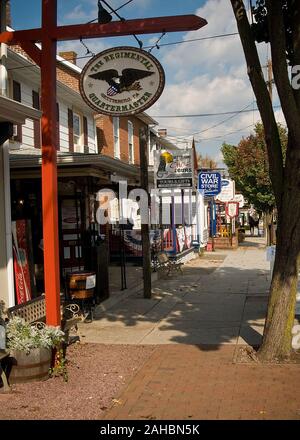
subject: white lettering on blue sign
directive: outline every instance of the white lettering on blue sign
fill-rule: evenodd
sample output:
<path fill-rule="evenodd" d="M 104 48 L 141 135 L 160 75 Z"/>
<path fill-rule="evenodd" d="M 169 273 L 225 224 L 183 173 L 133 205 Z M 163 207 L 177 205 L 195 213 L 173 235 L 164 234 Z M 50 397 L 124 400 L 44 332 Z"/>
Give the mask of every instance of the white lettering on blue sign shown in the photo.
<path fill-rule="evenodd" d="M 219 194 L 221 190 L 221 177 L 220 173 L 214 173 L 204 172 L 199 174 L 199 176 L 198 189 L 203 190 L 204 190 L 205 195 L 209 195 L 213 196 Z"/>

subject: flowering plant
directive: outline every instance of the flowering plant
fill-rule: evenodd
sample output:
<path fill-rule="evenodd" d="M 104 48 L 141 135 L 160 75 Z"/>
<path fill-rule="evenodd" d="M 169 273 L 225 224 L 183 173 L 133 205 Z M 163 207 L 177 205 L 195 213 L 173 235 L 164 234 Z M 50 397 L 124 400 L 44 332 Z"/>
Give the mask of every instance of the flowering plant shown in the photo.
<path fill-rule="evenodd" d="M 58 328 L 45 325 L 39 325 L 33 326 L 29 324 L 23 319 L 19 317 L 14 317 L 6 324 L 7 347 L 11 350 L 20 350 L 29 353 L 32 349 L 39 348 L 52 348 L 56 347 L 62 343 L 65 334 Z"/>

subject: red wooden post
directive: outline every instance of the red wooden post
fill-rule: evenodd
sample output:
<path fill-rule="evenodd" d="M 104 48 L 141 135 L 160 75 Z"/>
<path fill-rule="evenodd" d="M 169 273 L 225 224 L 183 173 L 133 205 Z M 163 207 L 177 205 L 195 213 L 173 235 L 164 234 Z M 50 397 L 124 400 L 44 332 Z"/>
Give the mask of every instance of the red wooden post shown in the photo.
<path fill-rule="evenodd" d="M 57 23 L 57 0 L 42 0 L 42 21 L 43 33 L 41 57 L 41 95 L 43 115 L 42 118 L 42 194 L 43 216 L 44 260 L 44 273 L 46 300 L 46 321 L 48 325 L 59 326 L 61 321 L 60 316 L 60 285 L 59 262 L 59 247 L 58 224 L 57 160 L 56 145 L 57 141 L 56 128 L 57 121 L 56 114 L 56 53 L 57 45 L 56 40 L 50 38 L 51 33 L 53 36 Z"/>

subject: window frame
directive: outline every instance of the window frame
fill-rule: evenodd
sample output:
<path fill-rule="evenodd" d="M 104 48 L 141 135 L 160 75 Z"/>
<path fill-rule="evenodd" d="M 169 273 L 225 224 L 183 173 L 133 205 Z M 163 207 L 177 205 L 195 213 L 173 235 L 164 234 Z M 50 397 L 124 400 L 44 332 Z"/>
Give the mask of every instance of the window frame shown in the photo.
<path fill-rule="evenodd" d="M 120 118 L 118 117 L 113 117 L 113 131 L 114 149 L 114 158 L 119 159 L 120 159 Z"/>
<path fill-rule="evenodd" d="M 22 82 L 18 79 L 13 78 L 9 78 L 8 81 L 8 91 L 9 95 L 14 101 L 22 103 Z M 21 124 L 14 124 L 14 134 L 10 141 L 14 143 L 21 144 L 22 144 L 23 138 L 23 125 Z M 18 92 L 17 95 L 19 96 L 16 96 L 16 91 Z"/>
<path fill-rule="evenodd" d="M 84 145 L 83 144 L 83 123 L 82 116 L 79 112 L 75 111 L 73 111 L 73 138 L 74 152 L 83 152 Z M 75 123 L 75 118 L 78 118 L 79 124 L 79 134 L 76 134 L 75 131 L 76 124 Z M 77 141 L 78 139 L 78 143 Z"/>
<path fill-rule="evenodd" d="M 135 154 L 134 147 L 134 127 L 132 121 L 128 121 L 128 161 L 130 164 L 134 164 L 135 162 L 135 157 L 134 152 Z"/>

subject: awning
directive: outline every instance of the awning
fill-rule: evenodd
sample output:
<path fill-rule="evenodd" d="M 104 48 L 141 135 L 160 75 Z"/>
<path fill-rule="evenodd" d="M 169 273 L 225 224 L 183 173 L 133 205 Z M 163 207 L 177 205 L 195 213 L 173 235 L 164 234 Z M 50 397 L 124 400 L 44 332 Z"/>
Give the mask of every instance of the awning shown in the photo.
<path fill-rule="evenodd" d="M 59 151 L 57 156 L 58 172 L 58 176 L 71 175 L 82 175 L 99 177 L 105 173 L 108 180 L 114 173 L 129 180 L 134 181 L 139 185 L 140 175 L 140 170 L 139 166 L 130 164 L 101 154 L 68 153 Z M 40 149 L 29 149 L 25 150 L 12 150 L 10 153 L 10 165 L 12 178 L 35 178 L 40 177 L 41 163 L 42 161 Z M 151 181 L 153 179 L 149 176 Z"/>
<path fill-rule="evenodd" d="M 14 124 L 24 124 L 27 118 L 34 119 L 40 119 L 42 115 L 42 112 L 6 97 L 0 95 L 0 122 L 10 122 Z"/>

